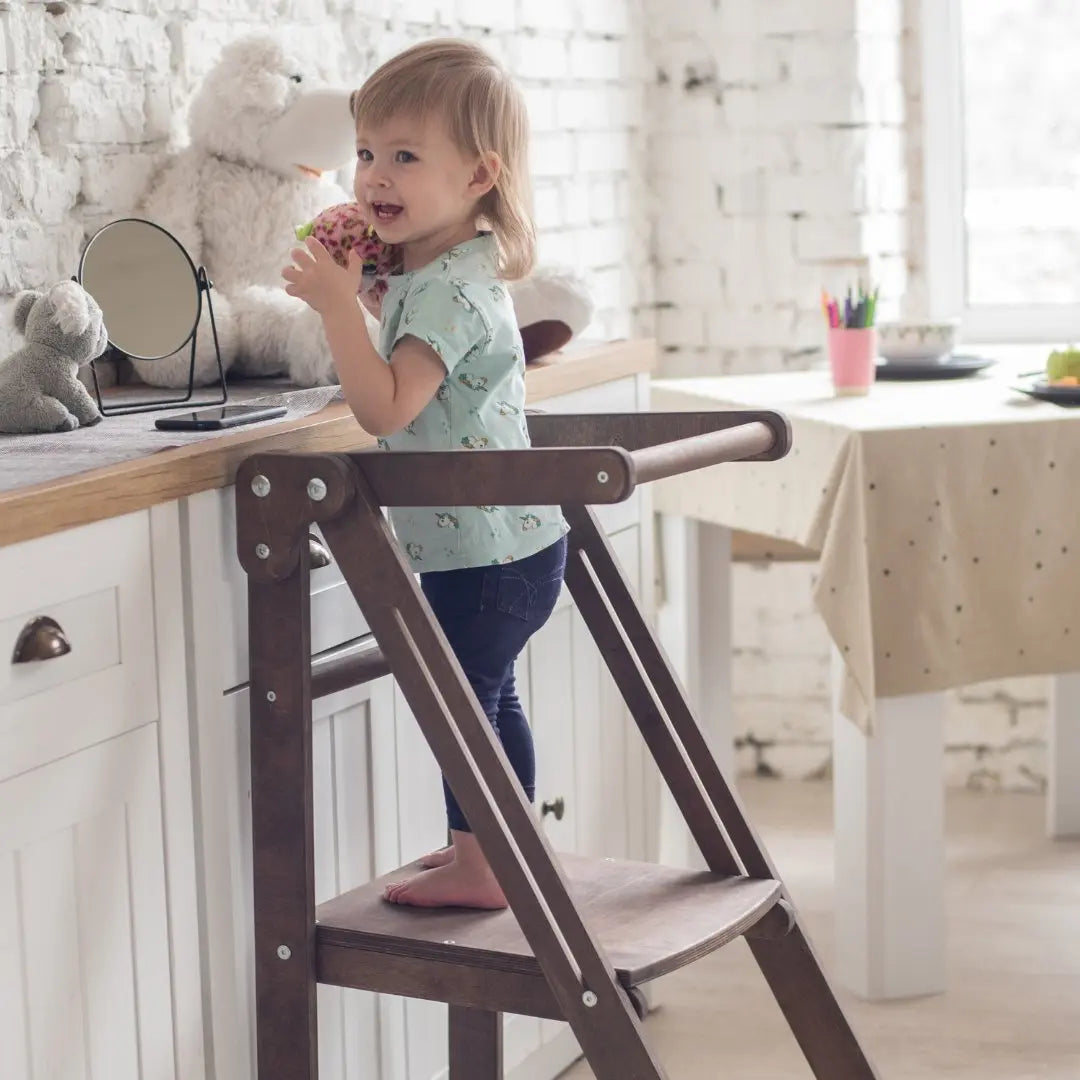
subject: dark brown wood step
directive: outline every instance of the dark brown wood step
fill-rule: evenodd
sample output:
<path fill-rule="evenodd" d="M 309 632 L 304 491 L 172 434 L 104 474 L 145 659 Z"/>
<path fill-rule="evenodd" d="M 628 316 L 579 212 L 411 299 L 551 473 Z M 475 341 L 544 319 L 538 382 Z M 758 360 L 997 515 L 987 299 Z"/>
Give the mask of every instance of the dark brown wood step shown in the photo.
<path fill-rule="evenodd" d="M 386 885 L 418 870 L 413 864 L 318 906 L 316 934 L 318 977 L 323 982 L 487 1007 L 494 998 L 504 1010 L 558 1016 L 538 964 L 511 911 L 483 912 L 465 909 L 416 909 L 391 905 L 380 898 Z M 643 863 L 559 855 L 578 908 L 605 950 L 622 984 L 628 989 L 685 966 L 741 935 L 772 909 L 782 892 L 778 881 L 725 876 Z"/>

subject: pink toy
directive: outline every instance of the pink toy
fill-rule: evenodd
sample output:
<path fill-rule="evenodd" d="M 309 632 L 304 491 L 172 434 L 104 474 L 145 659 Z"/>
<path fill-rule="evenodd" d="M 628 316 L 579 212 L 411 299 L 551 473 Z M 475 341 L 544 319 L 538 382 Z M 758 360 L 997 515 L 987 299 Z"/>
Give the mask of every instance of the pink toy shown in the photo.
<path fill-rule="evenodd" d="M 356 248 L 364 262 L 364 279 L 360 292 L 371 291 L 380 298 L 387 290 L 386 276 L 400 269 L 400 251 L 395 246 L 385 244 L 377 237 L 374 227 L 363 218 L 358 203 L 342 203 L 327 208 L 306 224 L 295 228 L 296 237 L 301 241 L 312 235 L 321 242 L 337 263 L 343 267 L 347 266 L 350 251 Z"/>

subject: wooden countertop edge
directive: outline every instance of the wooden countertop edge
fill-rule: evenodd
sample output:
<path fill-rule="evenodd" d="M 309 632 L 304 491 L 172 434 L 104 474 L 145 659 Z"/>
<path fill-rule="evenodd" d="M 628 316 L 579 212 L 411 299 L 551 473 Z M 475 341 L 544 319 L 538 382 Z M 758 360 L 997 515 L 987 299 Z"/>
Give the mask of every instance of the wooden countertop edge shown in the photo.
<path fill-rule="evenodd" d="M 374 444 L 375 439 L 360 428 L 344 402 L 335 402 L 313 415 L 275 424 L 272 428 L 242 429 L 227 435 L 37 485 L 0 493 L 0 547 L 147 508 L 206 490 L 229 486 L 242 460 L 255 453 L 280 450 L 317 453 L 361 450 Z M 640 373 L 652 372 L 657 364 L 655 342 L 649 339 L 634 339 L 581 347 L 530 366 L 526 372 L 528 404 Z"/>

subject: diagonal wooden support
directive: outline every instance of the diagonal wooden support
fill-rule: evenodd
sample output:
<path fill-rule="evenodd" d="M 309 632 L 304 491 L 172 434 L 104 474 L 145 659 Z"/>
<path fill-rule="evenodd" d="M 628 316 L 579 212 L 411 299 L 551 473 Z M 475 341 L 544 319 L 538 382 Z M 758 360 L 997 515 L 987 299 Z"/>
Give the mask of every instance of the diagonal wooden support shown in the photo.
<path fill-rule="evenodd" d="M 563 506 L 563 512 L 571 526 L 571 554 L 566 580 L 601 652 L 699 846 L 709 868 L 717 872 L 738 873 L 740 862 L 750 876 L 782 881 L 744 813 L 741 801 L 722 775 L 668 659 L 636 603 L 607 540 L 588 506 Z M 786 933 L 756 937 L 752 931 L 746 934 L 750 947 L 818 1080 L 872 1080 L 877 1075 L 854 1035 L 784 891 L 792 921 Z M 731 844 L 720 832 L 721 821 Z"/>
<path fill-rule="evenodd" d="M 571 898 L 564 877 L 498 741 L 390 531 L 362 477 L 356 477 L 356 500 L 341 514 L 321 526 L 343 576 L 356 597 L 434 755 L 473 830 L 548 981 L 557 1002 L 601 1080 L 661 1080 L 666 1075 L 643 1039 L 636 1010 Z"/>

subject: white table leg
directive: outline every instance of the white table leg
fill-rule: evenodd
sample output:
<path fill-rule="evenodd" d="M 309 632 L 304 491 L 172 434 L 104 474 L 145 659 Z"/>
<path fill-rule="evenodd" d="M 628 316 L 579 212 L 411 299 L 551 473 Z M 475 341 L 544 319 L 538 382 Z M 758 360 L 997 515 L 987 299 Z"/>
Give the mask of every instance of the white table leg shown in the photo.
<path fill-rule="evenodd" d="M 658 610 L 658 632 L 663 646 L 687 692 L 705 736 L 725 776 L 734 778 L 735 768 L 731 670 L 731 534 L 728 528 L 664 514 L 660 519 L 659 553 L 665 591 L 664 602 Z M 702 866 L 701 858 L 670 795 L 665 791 L 661 799 L 660 859 L 671 866 Z"/>
<path fill-rule="evenodd" d="M 945 989 L 945 911 L 943 694 L 937 693 L 878 699 L 873 733 L 868 737 L 841 713 L 836 705 L 843 661 L 833 654 L 836 973 L 840 983 L 864 999 L 883 1000 L 940 992 Z"/>
<path fill-rule="evenodd" d="M 1047 748 L 1047 827 L 1050 838 L 1068 838 L 1080 836 L 1080 672 L 1055 676 L 1052 682 Z"/>

